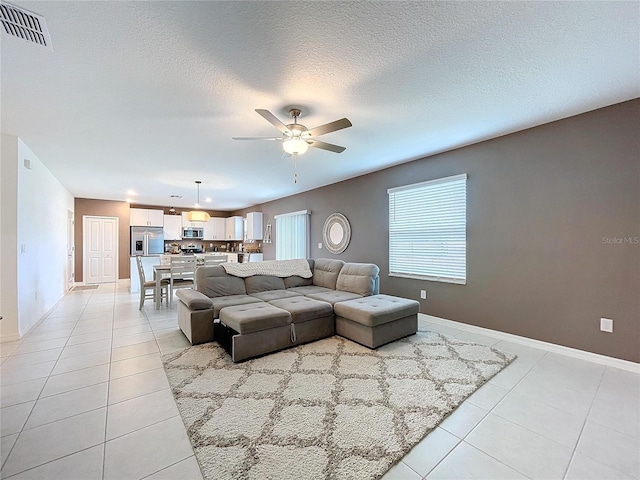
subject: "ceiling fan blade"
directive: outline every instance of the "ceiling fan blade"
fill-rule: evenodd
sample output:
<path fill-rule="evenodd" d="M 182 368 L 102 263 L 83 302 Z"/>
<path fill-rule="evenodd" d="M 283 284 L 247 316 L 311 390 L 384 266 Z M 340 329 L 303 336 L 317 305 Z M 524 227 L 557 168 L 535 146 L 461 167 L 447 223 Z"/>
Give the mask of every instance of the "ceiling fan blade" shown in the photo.
<path fill-rule="evenodd" d="M 280 140 L 284 140 L 283 138 L 277 137 L 232 137 L 233 140 Z"/>
<path fill-rule="evenodd" d="M 316 137 L 328 133 L 342 129 L 347 128 L 352 126 L 351 122 L 346 118 L 341 119 L 311 129 L 306 132 L 310 137 Z"/>
<path fill-rule="evenodd" d="M 313 139 L 308 139 L 307 142 L 310 146 L 330 151 L 336 153 L 342 153 L 347 148 L 340 146 L 320 141 Z"/>
<path fill-rule="evenodd" d="M 286 125 L 281 122 L 277 117 L 267 110 L 263 109 L 256 109 L 255 111 L 259 114 L 274 126 L 281 132 L 284 134 L 290 134 L 290 132 Z"/>

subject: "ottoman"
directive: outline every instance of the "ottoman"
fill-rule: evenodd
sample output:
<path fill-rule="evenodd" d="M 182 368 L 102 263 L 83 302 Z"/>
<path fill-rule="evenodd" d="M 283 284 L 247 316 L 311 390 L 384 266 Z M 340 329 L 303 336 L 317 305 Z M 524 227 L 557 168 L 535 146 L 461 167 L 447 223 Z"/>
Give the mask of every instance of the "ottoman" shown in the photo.
<path fill-rule="evenodd" d="M 291 313 L 264 302 L 225 307 L 220 312 L 220 322 L 214 324 L 214 338 L 230 355 L 233 361 L 237 362 L 285 348 L 291 347 Z"/>
<path fill-rule="evenodd" d="M 331 304 L 323 301 L 316 300 L 302 296 L 283 298 L 270 301 L 269 303 L 274 306 L 287 311 L 291 314 L 291 339 L 294 345 L 298 345 L 334 335 L 335 331 L 335 326 L 333 308 Z"/>
<path fill-rule="evenodd" d="M 417 332 L 418 322 L 419 302 L 412 300 L 380 294 L 336 303 L 334 307 L 336 318 L 336 333 L 344 337 L 371 348 L 375 348 Z"/>

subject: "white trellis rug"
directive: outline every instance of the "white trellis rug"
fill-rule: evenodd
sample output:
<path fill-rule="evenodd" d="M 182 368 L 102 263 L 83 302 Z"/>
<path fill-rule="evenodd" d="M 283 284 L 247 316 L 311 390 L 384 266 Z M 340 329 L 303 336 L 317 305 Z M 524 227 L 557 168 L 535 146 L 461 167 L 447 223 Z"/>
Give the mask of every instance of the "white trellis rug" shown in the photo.
<path fill-rule="evenodd" d="M 359 479 L 375 479 L 380 477 L 474 391 L 511 362 L 516 357 L 493 348 L 458 340 L 433 332 L 423 331 L 374 351 L 337 336 L 237 364 L 232 363 L 225 351 L 215 343 L 191 347 L 183 351 L 165 356 L 163 362 L 179 408 L 204 476 L 207 480 L 242 479 Z"/>

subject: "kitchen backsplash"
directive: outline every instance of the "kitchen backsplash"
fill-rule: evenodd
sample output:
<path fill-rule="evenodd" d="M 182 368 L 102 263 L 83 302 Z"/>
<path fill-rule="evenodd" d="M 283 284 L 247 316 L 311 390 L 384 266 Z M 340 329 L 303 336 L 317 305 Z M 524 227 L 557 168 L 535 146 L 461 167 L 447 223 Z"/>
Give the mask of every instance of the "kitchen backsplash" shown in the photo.
<path fill-rule="evenodd" d="M 244 252 L 261 253 L 261 243 L 242 244 L 241 242 L 206 241 L 198 240 L 190 240 L 168 241 L 168 240 L 164 242 L 164 251 L 168 253 L 174 252 L 175 253 L 187 248 L 197 248 L 204 252 L 220 251 L 223 252 Z"/>

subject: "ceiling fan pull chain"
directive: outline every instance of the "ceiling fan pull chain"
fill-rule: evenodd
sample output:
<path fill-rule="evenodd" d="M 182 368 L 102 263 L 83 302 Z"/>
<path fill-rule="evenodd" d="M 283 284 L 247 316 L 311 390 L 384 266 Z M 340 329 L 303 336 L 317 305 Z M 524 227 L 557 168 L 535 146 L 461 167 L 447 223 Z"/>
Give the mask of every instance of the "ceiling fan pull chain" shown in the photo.
<path fill-rule="evenodd" d="M 297 153 L 295 153 L 293 154 L 294 160 L 294 184 L 297 184 Z"/>

